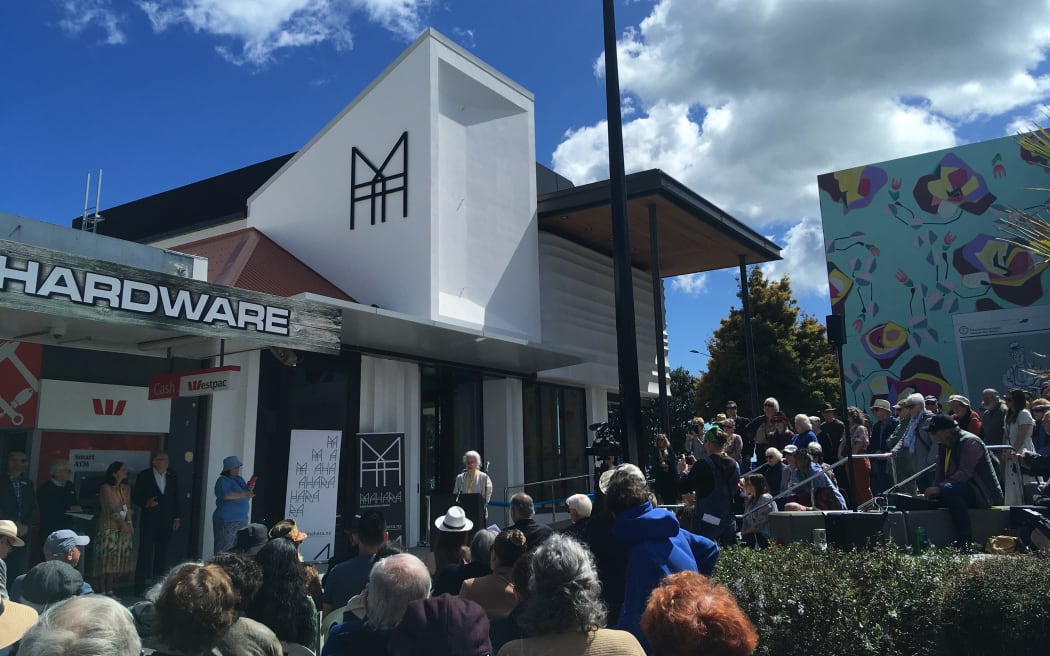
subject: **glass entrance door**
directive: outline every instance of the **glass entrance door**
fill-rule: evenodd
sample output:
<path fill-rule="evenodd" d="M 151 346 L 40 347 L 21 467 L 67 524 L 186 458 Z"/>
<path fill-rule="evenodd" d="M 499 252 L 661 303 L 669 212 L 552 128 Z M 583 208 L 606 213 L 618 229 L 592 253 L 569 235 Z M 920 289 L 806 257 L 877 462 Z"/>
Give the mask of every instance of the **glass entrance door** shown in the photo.
<path fill-rule="evenodd" d="M 421 423 L 420 508 L 421 536 L 429 535 L 430 523 L 428 497 L 436 493 L 451 493 L 456 477 L 462 470 L 462 456 L 468 449 L 480 452 L 484 464 L 483 435 L 482 379 L 478 372 L 451 368 L 421 366 Z"/>

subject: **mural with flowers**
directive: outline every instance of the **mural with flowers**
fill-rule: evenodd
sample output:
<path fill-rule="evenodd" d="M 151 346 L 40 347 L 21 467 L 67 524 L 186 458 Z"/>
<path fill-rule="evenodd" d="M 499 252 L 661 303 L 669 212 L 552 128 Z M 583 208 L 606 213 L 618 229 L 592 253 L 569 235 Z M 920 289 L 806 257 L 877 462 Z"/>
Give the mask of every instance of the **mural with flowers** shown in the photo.
<path fill-rule="evenodd" d="M 822 175 L 818 179 L 832 311 L 844 318 L 848 336 L 844 351 L 848 404 L 868 407 L 879 397 L 894 403 L 900 396 L 914 392 L 936 396 L 945 404 L 949 395 L 964 391 L 952 323 L 952 314 L 1030 308 L 1050 309 L 1048 263 L 1029 252 L 1000 240 L 996 221 L 1012 208 L 1035 209 L 1050 202 L 1050 175 L 1039 159 L 1024 151 L 1013 136 Z"/>

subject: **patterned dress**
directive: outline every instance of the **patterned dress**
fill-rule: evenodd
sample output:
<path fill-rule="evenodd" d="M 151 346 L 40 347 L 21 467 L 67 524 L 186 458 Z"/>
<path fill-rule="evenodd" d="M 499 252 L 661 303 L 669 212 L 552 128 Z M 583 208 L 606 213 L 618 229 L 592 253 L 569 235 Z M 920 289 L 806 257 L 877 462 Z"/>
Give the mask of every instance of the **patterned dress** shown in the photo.
<path fill-rule="evenodd" d="M 131 520 L 131 512 L 129 488 L 124 482 L 115 487 L 107 484 L 100 486 L 100 506 L 95 539 L 91 542 L 95 552 L 94 571 L 96 575 L 103 574 L 113 575 L 128 574 L 132 571 L 132 532 L 123 530 L 124 525 Z"/>

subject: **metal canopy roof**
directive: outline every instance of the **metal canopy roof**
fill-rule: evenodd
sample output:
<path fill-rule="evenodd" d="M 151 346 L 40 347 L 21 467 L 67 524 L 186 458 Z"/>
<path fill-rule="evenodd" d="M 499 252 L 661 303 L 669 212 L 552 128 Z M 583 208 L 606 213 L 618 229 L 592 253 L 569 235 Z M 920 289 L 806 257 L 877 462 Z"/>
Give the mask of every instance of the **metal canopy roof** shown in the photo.
<path fill-rule="evenodd" d="M 451 363 L 461 366 L 470 366 L 496 373 L 528 376 L 543 371 L 583 363 L 583 358 L 513 336 L 421 318 L 372 306 L 305 293 L 294 298 L 340 308 L 342 312 L 342 341 L 345 347 L 367 353 L 398 359 Z"/>
<path fill-rule="evenodd" d="M 649 205 L 655 205 L 657 218 L 660 274 L 665 277 L 737 267 L 743 254 L 748 264 L 780 260 L 780 247 L 729 215 L 660 170 L 655 169 L 627 175 L 626 180 L 627 207 L 633 267 L 651 271 L 649 216 Z M 608 256 L 612 256 L 612 229 L 609 180 L 605 180 L 540 196 L 538 200 L 539 229 L 555 234 Z"/>

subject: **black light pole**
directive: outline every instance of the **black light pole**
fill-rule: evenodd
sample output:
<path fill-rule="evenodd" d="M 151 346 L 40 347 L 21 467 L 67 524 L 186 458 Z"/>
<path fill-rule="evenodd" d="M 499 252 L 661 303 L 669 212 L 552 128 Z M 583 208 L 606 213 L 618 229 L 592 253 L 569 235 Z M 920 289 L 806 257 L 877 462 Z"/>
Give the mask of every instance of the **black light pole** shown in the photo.
<path fill-rule="evenodd" d="M 826 332 L 829 341 L 835 349 L 839 372 L 841 403 L 841 416 L 846 418 L 847 430 L 842 439 L 848 441 L 847 448 L 846 498 L 848 506 L 856 512 L 857 508 L 854 491 L 852 441 L 848 429 L 848 415 L 846 411 L 847 404 L 846 399 L 846 389 L 843 354 L 843 347 L 846 341 L 846 335 L 844 319 L 841 315 L 826 315 Z M 835 454 L 830 454 L 833 462 L 836 458 Z"/>
<path fill-rule="evenodd" d="M 657 217 L 657 209 L 655 203 L 648 206 L 649 214 L 651 274 L 653 294 L 654 322 L 659 390 L 659 397 L 658 401 L 661 430 L 670 440 L 671 433 L 665 352 L 664 343 L 665 321 L 665 310 L 663 300 L 663 286 L 660 272 Z"/>
<path fill-rule="evenodd" d="M 750 289 L 747 274 L 746 256 L 741 254 L 739 258 L 739 267 L 741 283 L 741 293 L 746 360 L 748 369 L 749 399 L 751 407 L 750 414 L 754 416 L 761 414 L 762 409 L 759 402 L 755 351 L 754 347 L 750 308 Z"/>
<path fill-rule="evenodd" d="M 615 306 L 620 404 L 624 431 L 623 440 L 625 461 L 640 462 L 647 445 L 641 428 L 640 393 L 631 256 L 628 228 L 621 113 L 616 44 L 616 32 L 613 0 L 603 0 L 603 12 L 608 139 L 610 187 L 610 204 L 612 215 L 612 230 Z"/>

